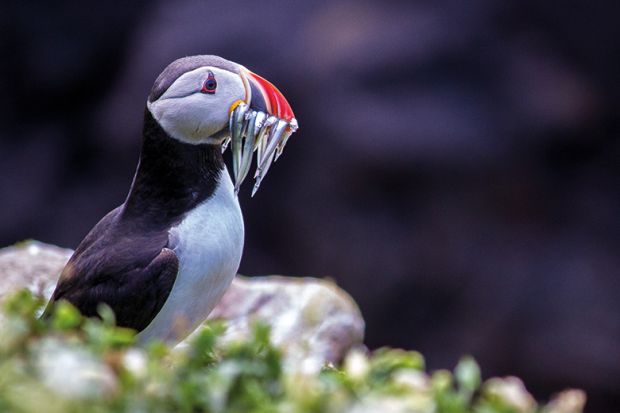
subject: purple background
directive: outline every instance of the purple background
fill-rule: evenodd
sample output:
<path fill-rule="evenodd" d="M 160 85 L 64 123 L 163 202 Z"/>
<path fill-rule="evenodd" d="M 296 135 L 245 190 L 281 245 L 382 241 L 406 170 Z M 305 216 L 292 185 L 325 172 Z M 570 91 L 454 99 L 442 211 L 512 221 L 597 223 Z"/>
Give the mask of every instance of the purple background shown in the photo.
<path fill-rule="evenodd" d="M 538 398 L 572 385 L 588 390 L 590 412 L 612 411 L 620 405 L 620 89 L 618 1 L 587 2 L 495 1 L 490 0 L 382 2 L 348 1 L 159 1 L 125 2 L 3 2 L 0 12 L 0 246 L 30 237 L 74 248 L 96 221 L 125 198 L 137 161 L 144 101 L 156 76 L 171 60 L 189 54 L 214 53 L 243 64 L 275 83 L 291 102 L 301 127 L 253 200 L 249 198 L 251 184 L 245 184 L 241 198 L 247 233 L 242 273 L 331 276 L 357 300 L 367 321 L 367 344 L 372 348 L 387 345 L 421 350 L 431 368 L 451 368 L 463 353 L 473 354 L 483 365 L 483 374 L 519 374 Z"/>

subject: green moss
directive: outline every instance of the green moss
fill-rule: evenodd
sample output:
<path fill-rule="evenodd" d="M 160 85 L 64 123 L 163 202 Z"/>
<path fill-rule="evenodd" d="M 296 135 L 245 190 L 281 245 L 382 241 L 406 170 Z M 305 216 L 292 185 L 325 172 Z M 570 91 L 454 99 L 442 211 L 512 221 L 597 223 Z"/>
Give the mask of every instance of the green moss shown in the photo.
<path fill-rule="evenodd" d="M 27 247 L 34 243 L 38 242 L 32 239 L 24 239 L 13 244 L 13 247 L 22 249 Z"/>
<path fill-rule="evenodd" d="M 106 413 L 129 412 L 214 412 L 248 413 L 295 412 L 299 413 L 382 412 L 492 413 L 540 411 L 541 406 L 525 404 L 527 411 L 511 400 L 503 399 L 501 381 L 488 388 L 481 384 L 480 371 L 473 358 L 463 358 L 454 372 L 438 371 L 429 376 L 424 370 L 424 359 L 418 352 L 389 349 L 381 349 L 369 355 L 359 350 L 350 353 L 342 367 L 328 365 L 319 375 L 283 370 L 282 353 L 270 343 L 269 328 L 257 324 L 250 339 L 222 345 L 220 338 L 225 330 L 224 324 L 212 324 L 195 336 L 186 350 L 173 350 L 161 343 L 152 343 L 145 348 L 134 347 L 134 332 L 114 326 L 114 316 L 108 307 L 99 309 L 103 320 L 85 319 L 69 303 L 59 303 L 45 322 L 37 317 L 45 302 L 23 290 L 6 302 L 0 314 L 0 412 L 89 412 Z"/>

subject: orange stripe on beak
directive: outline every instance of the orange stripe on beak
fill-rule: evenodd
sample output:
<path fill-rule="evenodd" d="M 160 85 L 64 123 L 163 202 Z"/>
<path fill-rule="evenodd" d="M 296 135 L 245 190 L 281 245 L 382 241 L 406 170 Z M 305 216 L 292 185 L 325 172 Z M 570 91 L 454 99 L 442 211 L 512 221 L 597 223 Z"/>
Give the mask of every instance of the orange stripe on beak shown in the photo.
<path fill-rule="evenodd" d="M 269 114 L 275 116 L 288 122 L 295 118 L 294 114 L 290 105 L 281 92 L 270 82 L 258 75 L 250 71 L 246 71 L 248 77 L 260 91 L 267 107 Z"/>

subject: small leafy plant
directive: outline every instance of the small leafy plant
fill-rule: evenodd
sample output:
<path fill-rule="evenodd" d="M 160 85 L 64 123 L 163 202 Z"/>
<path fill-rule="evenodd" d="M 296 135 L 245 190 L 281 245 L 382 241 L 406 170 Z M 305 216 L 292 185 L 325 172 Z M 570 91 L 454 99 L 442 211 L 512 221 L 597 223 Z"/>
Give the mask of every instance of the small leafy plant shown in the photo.
<path fill-rule="evenodd" d="M 172 349 L 162 343 L 152 343 L 146 347 L 136 347 L 132 330 L 115 327 L 113 313 L 105 306 L 100 309 L 101 319 L 84 319 L 73 306 L 65 302 L 58 303 L 48 320 L 39 318 L 44 302 L 26 291 L 22 291 L 5 302 L 0 314 L 0 412 L 39 413 L 93 412 L 100 413 L 127 412 L 221 412 L 366 413 L 412 412 L 479 413 L 543 412 L 550 413 L 580 413 L 586 398 L 579 390 L 566 391 L 546 405 L 538 405 L 517 378 L 495 379 L 482 383 L 478 366 L 472 358 L 463 358 L 453 372 L 443 370 L 428 374 L 424 371 L 424 358 L 417 352 L 382 348 L 369 355 L 360 349 L 351 351 L 341 366 L 326 366 L 318 375 L 283 369 L 281 350 L 270 344 L 268 326 L 256 325 L 249 340 L 223 344 L 220 338 L 225 331 L 224 324 L 212 324 L 195 336 L 184 349 Z"/>

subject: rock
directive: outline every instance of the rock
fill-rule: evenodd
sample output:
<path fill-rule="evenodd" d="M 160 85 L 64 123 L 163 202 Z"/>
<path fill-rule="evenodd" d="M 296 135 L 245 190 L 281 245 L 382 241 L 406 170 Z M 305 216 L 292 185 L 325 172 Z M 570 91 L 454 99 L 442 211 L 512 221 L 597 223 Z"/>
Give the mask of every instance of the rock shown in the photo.
<path fill-rule="evenodd" d="M 0 301 L 12 292 L 24 288 L 28 289 L 35 294 L 42 295 L 48 299 L 51 295 L 61 271 L 73 252 L 69 249 L 65 249 L 35 241 L 26 241 L 7 248 L 0 249 Z"/>
<path fill-rule="evenodd" d="M 324 364 L 339 362 L 350 348 L 361 345 L 364 333 L 364 322 L 359 310 L 352 298 L 332 282 L 315 278 L 302 278 L 275 276 L 254 277 L 250 278 L 238 276 L 208 319 L 226 321 L 227 330 L 222 339 L 228 341 L 249 337 L 253 322 L 261 322 L 271 326 L 273 343 L 283 350 L 286 367 L 308 373 L 318 371 Z M 60 273 L 73 251 L 35 241 L 28 241 L 17 245 L 0 250 L 0 301 L 13 291 L 24 288 L 49 299 Z"/>
<path fill-rule="evenodd" d="M 272 342 L 284 351 L 286 367 L 308 373 L 320 370 L 326 362 L 335 363 L 340 362 L 349 349 L 362 343 L 364 331 L 364 322 L 357 306 L 350 296 L 332 282 L 314 278 L 299 278 L 279 276 L 255 277 L 249 278 L 237 276 L 232 286 L 208 318 L 225 320 L 228 328 L 225 338 L 231 340 L 247 336 L 252 324 L 257 321 L 270 325 Z"/>
<path fill-rule="evenodd" d="M 544 413 L 578 413 L 583 411 L 586 403 L 586 395 L 584 391 L 577 389 L 569 389 L 564 391 L 563 391 L 553 397 L 543 410 Z"/>

